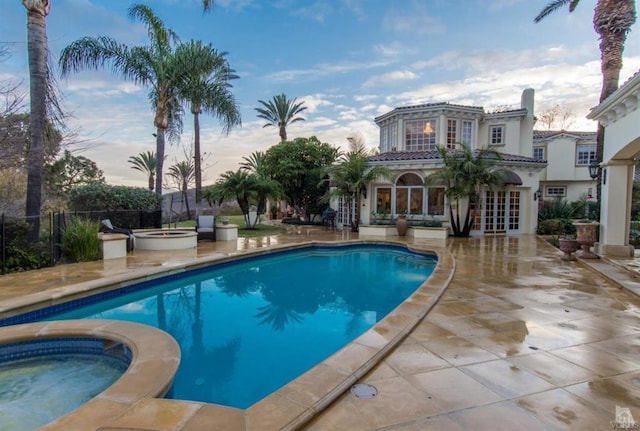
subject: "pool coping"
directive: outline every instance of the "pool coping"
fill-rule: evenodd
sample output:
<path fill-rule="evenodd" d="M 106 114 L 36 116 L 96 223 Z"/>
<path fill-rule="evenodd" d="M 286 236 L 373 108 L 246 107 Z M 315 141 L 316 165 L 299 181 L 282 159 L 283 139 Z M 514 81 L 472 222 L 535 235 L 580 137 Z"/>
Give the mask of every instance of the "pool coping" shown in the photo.
<path fill-rule="evenodd" d="M 9 344 L 26 341 L 44 341 L 48 339 L 58 340 L 62 338 L 81 337 L 101 339 L 108 344 L 124 344 L 130 349 L 132 357 L 130 364 L 123 374 L 109 387 L 86 403 L 38 429 L 43 430 L 68 430 L 78 428 L 78 424 L 84 429 L 98 429 L 113 417 L 124 413 L 141 400 L 151 397 L 164 397 L 171 387 L 181 359 L 180 349 L 176 341 L 167 333 L 156 328 L 136 323 L 102 319 L 88 321 L 70 320 L 30 323 L 3 327 L 0 333 L 0 344 Z"/>
<path fill-rule="evenodd" d="M 388 240 L 363 240 L 323 241 L 314 240 L 293 244 L 279 245 L 232 255 L 208 256 L 191 263 L 184 263 L 171 268 L 148 268 L 140 274 L 123 274 L 103 280 L 95 280 L 44 292 L 40 292 L 5 303 L 0 309 L 0 319 L 44 307 L 176 273 L 199 268 L 212 263 L 219 263 L 276 252 L 321 245 L 335 246 L 358 244 L 374 244 L 399 246 L 415 252 L 435 254 L 438 259 L 435 269 L 426 281 L 406 300 L 370 329 L 314 367 L 245 410 L 197 402 L 145 398 L 129 406 L 128 410 L 115 414 L 98 428 L 103 429 L 145 426 L 145 429 L 193 429 L 188 424 L 195 426 L 203 417 L 229 420 L 244 430 L 265 429 L 278 429 L 289 430 L 298 429 L 327 407 L 365 375 L 405 338 L 424 318 L 445 291 L 452 279 L 455 271 L 455 258 L 446 248 Z M 169 408 L 174 407 L 174 414 L 182 418 L 182 426 L 175 428 L 175 424 L 165 427 L 160 422 L 141 417 L 146 412 Z M 88 326 L 84 320 L 64 322 L 79 322 L 83 326 Z M 40 323 L 41 325 L 52 325 L 59 322 Z"/>

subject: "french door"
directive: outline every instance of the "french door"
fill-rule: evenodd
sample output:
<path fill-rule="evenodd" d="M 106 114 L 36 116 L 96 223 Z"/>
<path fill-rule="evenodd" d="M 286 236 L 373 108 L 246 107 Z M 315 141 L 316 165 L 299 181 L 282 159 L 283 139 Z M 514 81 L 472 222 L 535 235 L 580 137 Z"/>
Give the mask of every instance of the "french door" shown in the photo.
<path fill-rule="evenodd" d="M 499 190 L 493 191 L 489 190 L 484 193 L 484 200 L 482 210 L 480 213 L 481 218 L 480 223 L 476 223 L 476 226 L 481 225 L 483 233 L 519 233 L 520 229 L 520 191 L 514 190 Z"/>

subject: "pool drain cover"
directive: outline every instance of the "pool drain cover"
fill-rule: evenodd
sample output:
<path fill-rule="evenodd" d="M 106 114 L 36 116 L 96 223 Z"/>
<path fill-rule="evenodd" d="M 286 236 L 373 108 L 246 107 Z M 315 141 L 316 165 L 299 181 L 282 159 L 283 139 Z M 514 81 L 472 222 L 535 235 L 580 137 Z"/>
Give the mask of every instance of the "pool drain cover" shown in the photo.
<path fill-rule="evenodd" d="M 374 397 L 378 394 L 377 388 L 369 384 L 354 384 L 350 390 L 351 394 L 358 398 L 362 398 L 366 399 Z"/>

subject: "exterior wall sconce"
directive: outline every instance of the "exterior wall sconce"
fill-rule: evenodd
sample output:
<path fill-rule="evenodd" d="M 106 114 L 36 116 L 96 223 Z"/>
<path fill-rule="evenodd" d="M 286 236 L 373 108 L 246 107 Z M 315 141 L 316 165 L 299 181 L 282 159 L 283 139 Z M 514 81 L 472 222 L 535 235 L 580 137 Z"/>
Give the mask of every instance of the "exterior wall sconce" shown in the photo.
<path fill-rule="evenodd" d="M 533 199 L 534 201 L 539 200 L 542 198 L 542 191 L 543 190 L 539 189 L 534 193 Z"/>
<path fill-rule="evenodd" d="M 593 160 L 589 165 L 589 174 L 591 178 L 595 180 L 598 176 L 600 169 L 600 163 L 595 160 Z"/>

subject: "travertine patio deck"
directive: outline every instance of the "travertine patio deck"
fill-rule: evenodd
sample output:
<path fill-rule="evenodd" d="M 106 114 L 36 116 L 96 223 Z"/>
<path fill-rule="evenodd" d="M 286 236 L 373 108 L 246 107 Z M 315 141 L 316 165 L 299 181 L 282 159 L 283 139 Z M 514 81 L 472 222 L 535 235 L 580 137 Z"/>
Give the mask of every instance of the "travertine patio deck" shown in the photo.
<path fill-rule="evenodd" d="M 446 244 L 413 242 L 428 247 L 446 247 L 456 258 L 456 272 L 450 285 L 439 302 L 411 334 L 361 381 L 376 386 L 380 393 L 372 399 L 358 399 L 346 393 L 303 427 L 312 430 L 502 430 L 611 429 L 618 410 L 618 420 L 631 417 L 640 422 L 640 298 L 619 287 L 618 281 L 632 289 L 638 286 L 634 273 L 625 269 L 634 265 L 634 261 L 595 262 L 562 262 L 560 252 L 533 236 L 491 237 L 449 240 Z M 298 228 L 285 235 L 261 239 L 241 240 L 232 244 L 201 242 L 197 251 L 173 253 L 136 252 L 125 260 L 63 266 L 35 272 L 0 277 L 0 310 L 26 293 L 40 292 L 44 296 L 78 282 L 107 277 L 141 276 L 145 273 L 203 259 L 213 254 L 237 254 L 249 249 L 315 240 L 356 239 L 357 234 Z M 174 430 L 245 429 L 250 418 L 252 429 L 273 429 L 270 409 L 243 419 L 238 411 L 229 408 L 224 415 L 206 405 L 147 398 L 116 418 L 105 430 Z M 298 400 L 286 396 L 282 398 L 295 410 Z"/>

